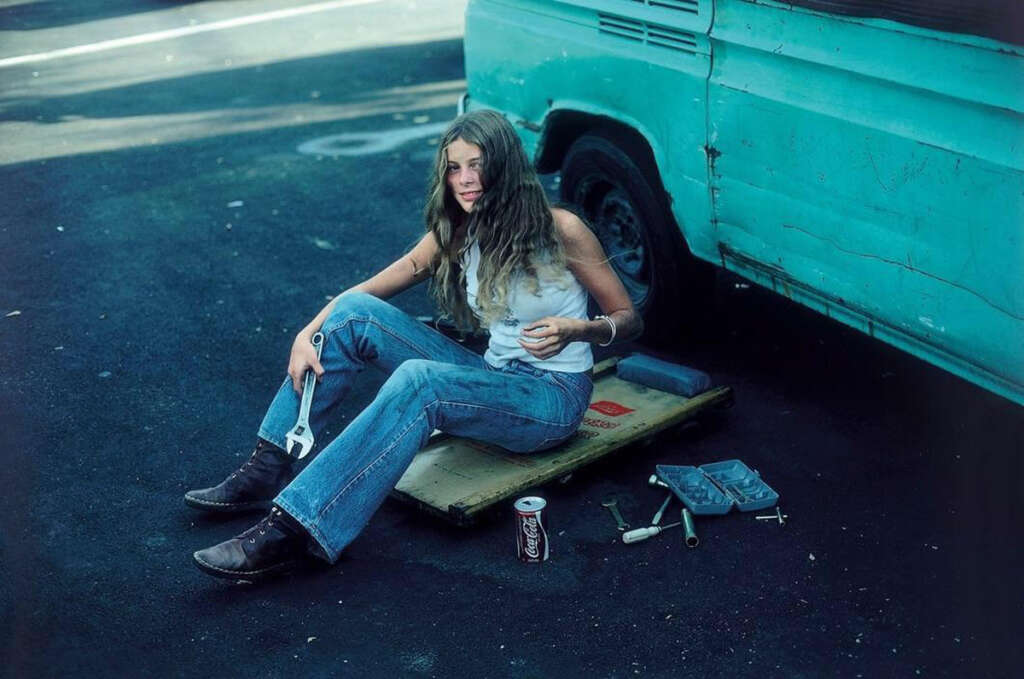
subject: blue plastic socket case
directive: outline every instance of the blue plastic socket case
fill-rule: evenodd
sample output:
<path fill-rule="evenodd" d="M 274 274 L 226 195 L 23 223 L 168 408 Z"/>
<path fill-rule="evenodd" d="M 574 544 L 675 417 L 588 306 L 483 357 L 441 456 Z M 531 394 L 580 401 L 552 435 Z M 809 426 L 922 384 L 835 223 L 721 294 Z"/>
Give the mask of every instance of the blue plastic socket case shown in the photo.
<path fill-rule="evenodd" d="M 761 479 L 759 473 L 751 469 L 738 459 L 703 464 L 699 467 L 672 465 L 656 465 L 656 473 L 684 503 L 694 515 L 713 515 L 726 514 L 735 506 L 741 511 L 753 511 L 775 506 L 780 496 Z"/>

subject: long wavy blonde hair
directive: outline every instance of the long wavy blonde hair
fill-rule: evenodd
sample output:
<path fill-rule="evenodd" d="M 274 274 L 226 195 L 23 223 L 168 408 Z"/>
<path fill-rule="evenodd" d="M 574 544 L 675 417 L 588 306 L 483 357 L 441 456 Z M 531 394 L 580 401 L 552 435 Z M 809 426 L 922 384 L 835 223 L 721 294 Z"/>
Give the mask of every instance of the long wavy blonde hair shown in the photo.
<path fill-rule="evenodd" d="M 564 249 L 557 235 L 549 202 L 518 137 L 509 122 L 498 112 L 479 109 L 456 118 L 441 139 L 429 183 L 425 212 L 426 229 L 435 235 L 441 253 L 434 265 L 431 292 L 438 305 L 461 329 L 476 330 L 493 322 L 507 313 L 510 282 L 523 275 L 529 290 L 537 295 L 539 277 L 557 279 L 567 274 Z M 478 146 L 482 152 L 482 193 L 468 214 L 457 203 L 447 184 L 447 147 L 457 139 Z M 466 275 L 459 262 L 475 239 L 481 255 L 478 271 L 477 302 L 482 318 L 478 320 L 469 307 L 466 297 Z M 465 238 L 458 247 L 454 239 L 464 226 Z"/>

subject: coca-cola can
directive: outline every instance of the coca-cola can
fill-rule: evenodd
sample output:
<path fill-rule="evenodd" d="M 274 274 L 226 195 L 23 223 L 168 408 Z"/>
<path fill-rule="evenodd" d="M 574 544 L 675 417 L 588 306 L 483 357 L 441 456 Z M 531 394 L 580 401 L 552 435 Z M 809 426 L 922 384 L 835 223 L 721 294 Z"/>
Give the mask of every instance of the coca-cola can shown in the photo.
<path fill-rule="evenodd" d="M 546 502 L 543 498 L 532 496 L 518 499 L 514 504 L 517 528 L 517 555 L 520 561 L 527 563 L 540 563 L 547 560 L 549 556 L 549 544 L 546 526 Z"/>

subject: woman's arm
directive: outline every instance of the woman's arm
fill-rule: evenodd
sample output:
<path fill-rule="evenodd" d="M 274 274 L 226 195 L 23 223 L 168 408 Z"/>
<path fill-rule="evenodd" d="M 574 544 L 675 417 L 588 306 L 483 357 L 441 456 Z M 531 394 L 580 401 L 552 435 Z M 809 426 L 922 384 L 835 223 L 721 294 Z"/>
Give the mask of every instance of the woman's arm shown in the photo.
<path fill-rule="evenodd" d="M 635 338 L 643 332 L 643 321 L 635 309 L 621 281 L 610 265 L 599 241 L 590 229 L 574 213 L 558 208 L 552 210 L 558 234 L 563 244 L 569 269 L 595 300 L 605 316 L 609 317 L 616 328 L 612 337 L 612 324 L 603 319 L 588 320 L 584 319 L 552 318 L 539 319 L 525 327 L 523 335 L 541 339 L 533 343 L 520 340 L 521 346 L 538 358 L 545 359 L 557 354 L 570 342 L 583 341 L 605 344 L 611 340 L 618 342 Z"/>
<path fill-rule="evenodd" d="M 431 277 L 431 267 L 439 251 L 434 233 L 428 232 L 409 252 L 370 278 L 346 290 L 342 294 L 353 291 L 365 292 L 381 299 L 387 299 Z M 321 328 L 341 295 L 338 295 L 329 302 L 306 327 L 300 331 L 299 336 L 307 341 Z"/>
<path fill-rule="evenodd" d="M 432 264 L 439 251 L 435 236 L 428 232 L 411 251 L 368 279 L 352 287 L 332 299 L 297 335 L 293 343 L 287 372 L 292 379 L 295 392 L 301 393 L 305 372 L 312 368 L 319 379 L 324 372 L 311 342 L 313 335 L 320 330 L 340 297 L 348 292 L 355 291 L 365 292 L 383 299 L 387 299 L 430 277 Z"/>
<path fill-rule="evenodd" d="M 624 341 L 636 338 L 643 332 L 643 319 L 636 311 L 620 279 L 612 268 L 600 243 L 592 231 L 574 213 L 561 209 L 554 209 L 555 220 L 565 249 L 569 268 L 594 299 L 604 314 L 614 322 L 616 329 L 614 341 Z M 611 325 L 602 319 L 587 321 L 576 340 L 602 343 L 608 342 L 611 337 Z"/>

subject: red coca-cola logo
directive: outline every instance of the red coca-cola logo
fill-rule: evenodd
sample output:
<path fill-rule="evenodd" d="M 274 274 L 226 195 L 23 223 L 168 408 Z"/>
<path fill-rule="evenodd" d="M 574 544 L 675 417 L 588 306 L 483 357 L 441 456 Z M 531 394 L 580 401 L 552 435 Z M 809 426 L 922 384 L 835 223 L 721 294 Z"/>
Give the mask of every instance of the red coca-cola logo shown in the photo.
<path fill-rule="evenodd" d="M 606 415 L 615 417 L 634 412 L 634 410 L 624 406 L 615 402 L 605 400 L 603 401 L 597 401 L 589 405 L 589 408 Z"/>
<path fill-rule="evenodd" d="M 524 552 L 530 558 L 539 558 L 540 554 L 540 533 L 539 522 L 535 516 L 524 516 L 522 519 L 522 529 L 525 540 Z"/>

